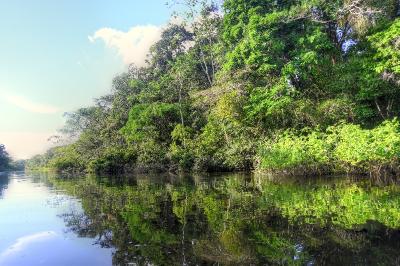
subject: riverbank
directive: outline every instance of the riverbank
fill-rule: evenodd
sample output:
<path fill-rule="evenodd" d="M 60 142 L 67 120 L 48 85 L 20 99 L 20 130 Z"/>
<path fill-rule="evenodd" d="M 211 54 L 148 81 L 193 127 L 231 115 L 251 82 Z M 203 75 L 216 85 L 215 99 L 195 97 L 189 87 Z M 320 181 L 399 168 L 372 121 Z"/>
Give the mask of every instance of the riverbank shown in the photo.
<path fill-rule="evenodd" d="M 400 114 L 400 86 L 399 53 L 400 20 L 395 5 L 384 2 L 380 7 L 366 3 L 362 10 L 375 10 L 374 17 L 353 18 L 346 1 L 329 5 L 306 0 L 300 4 L 296 1 L 279 3 L 272 7 L 263 0 L 255 0 L 248 4 L 243 0 L 225 0 L 223 6 L 207 5 L 187 8 L 197 12 L 195 16 L 187 14 L 185 24 L 171 24 L 163 29 L 160 39 L 150 47 L 147 64 L 142 67 L 131 66 L 124 72 L 113 79 L 111 92 L 95 101 L 93 105 L 66 114 L 66 123 L 55 140 L 66 145 L 56 147 L 29 160 L 27 169 L 47 167 L 62 172 L 122 173 L 127 172 L 189 172 L 260 171 L 281 175 L 322 175 L 336 173 L 359 174 L 380 178 L 398 177 L 400 173 L 400 126 L 397 118 Z M 331 25 L 314 18 L 316 11 Z"/>
<path fill-rule="evenodd" d="M 321 130 L 303 130 L 300 134 L 289 131 L 273 140 L 263 144 L 260 154 L 260 160 L 259 169 L 272 173 L 298 176 L 309 175 L 323 175 L 337 173 L 356 174 L 369 175 L 377 178 L 400 177 L 400 126 L 397 120 L 385 122 L 373 129 L 364 129 L 357 125 L 347 124 L 341 124 L 337 126 L 332 126 L 323 131 Z"/>
<path fill-rule="evenodd" d="M 67 152 L 72 147 L 62 147 L 54 149 L 51 156 L 47 155 L 47 160 L 42 159 L 43 167 L 30 168 L 28 163 L 28 169 L 47 170 L 76 174 L 85 173 L 109 174 L 159 172 L 200 172 L 204 171 L 213 172 L 212 170 L 239 171 L 243 170 L 269 173 L 280 176 L 288 175 L 297 176 L 318 176 L 332 174 L 347 174 L 368 175 L 375 178 L 395 178 L 400 176 L 400 126 L 397 120 L 387 121 L 372 129 L 364 129 L 357 125 L 349 124 L 341 124 L 329 127 L 325 130 L 307 129 L 300 131 L 288 131 L 266 141 L 260 142 L 258 150 L 249 160 L 254 162 L 245 169 L 218 167 L 206 166 L 202 169 L 191 168 L 187 169 L 179 167 L 169 153 L 164 154 L 160 162 L 144 164 L 138 156 L 129 157 L 123 149 L 112 155 L 108 154 L 98 159 L 85 161 L 84 155 L 75 152 L 71 154 Z M 197 151 L 195 149 L 181 151 L 187 153 L 192 152 L 193 161 L 202 160 Z M 225 161 L 230 158 L 220 153 L 220 160 Z"/>

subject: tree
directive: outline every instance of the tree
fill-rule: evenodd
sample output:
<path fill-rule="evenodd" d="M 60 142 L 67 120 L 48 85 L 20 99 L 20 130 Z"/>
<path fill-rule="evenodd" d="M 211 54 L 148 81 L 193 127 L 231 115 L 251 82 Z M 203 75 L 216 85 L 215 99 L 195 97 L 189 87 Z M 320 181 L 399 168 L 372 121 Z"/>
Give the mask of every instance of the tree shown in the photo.
<path fill-rule="evenodd" d="M 7 151 L 6 150 L 5 145 L 1 144 L 0 145 L 0 171 L 10 170 L 10 165 L 11 159 Z"/>
<path fill-rule="evenodd" d="M 161 40 L 159 41 L 151 47 L 148 61 L 151 67 L 150 68 L 154 70 L 153 76 L 161 73 L 165 73 L 169 68 L 172 62 L 179 56 L 183 54 L 186 50 L 189 42 L 193 41 L 193 34 L 186 29 L 184 25 L 170 24 L 162 33 Z"/>
<path fill-rule="evenodd" d="M 36 158 L 39 164 L 57 161 L 59 166 L 70 168 L 74 165 L 113 172 L 117 169 L 150 169 L 158 164 L 161 169 L 234 170 L 248 170 L 260 164 L 260 151 L 265 140 L 285 139 L 285 132 L 292 131 L 306 139 L 336 126 L 340 123 L 358 124 L 370 130 L 383 122 L 400 115 L 399 24 L 399 2 L 395 0 L 282 0 L 275 1 L 257 0 L 225 0 L 221 7 L 220 1 L 206 0 L 176 0 L 172 3 L 185 5 L 182 23 L 171 23 L 163 30 L 160 40 L 151 47 L 146 67 L 140 68 L 132 66 L 113 79 L 111 93 L 97 99 L 94 105 L 66 114 L 67 120 L 62 133 L 72 137 L 73 144 L 55 150 L 48 156 Z M 290 153 L 288 145 L 283 148 L 282 154 Z M 279 142 L 272 141 L 271 146 L 279 147 Z"/>
<path fill-rule="evenodd" d="M 393 22 L 387 24 L 383 29 L 368 37 L 368 39 L 371 43 L 371 45 L 376 51 L 375 55 L 376 65 L 375 70 L 386 80 L 392 81 L 398 85 L 400 85 L 400 19 L 398 19 Z"/>

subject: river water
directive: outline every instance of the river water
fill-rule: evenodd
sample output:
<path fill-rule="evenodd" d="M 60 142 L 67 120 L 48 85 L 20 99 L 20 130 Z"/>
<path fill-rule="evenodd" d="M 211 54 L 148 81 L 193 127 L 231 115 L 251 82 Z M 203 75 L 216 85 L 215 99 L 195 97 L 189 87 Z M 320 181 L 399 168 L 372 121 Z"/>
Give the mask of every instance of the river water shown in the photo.
<path fill-rule="evenodd" d="M 187 265 L 400 265 L 400 187 L 394 183 L 379 184 L 364 180 L 354 180 L 348 177 L 301 179 L 270 179 L 266 177 L 237 174 L 208 176 L 204 175 L 185 176 L 149 175 L 125 177 L 64 177 L 46 173 L 12 173 L 0 175 L 0 265 Z"/>

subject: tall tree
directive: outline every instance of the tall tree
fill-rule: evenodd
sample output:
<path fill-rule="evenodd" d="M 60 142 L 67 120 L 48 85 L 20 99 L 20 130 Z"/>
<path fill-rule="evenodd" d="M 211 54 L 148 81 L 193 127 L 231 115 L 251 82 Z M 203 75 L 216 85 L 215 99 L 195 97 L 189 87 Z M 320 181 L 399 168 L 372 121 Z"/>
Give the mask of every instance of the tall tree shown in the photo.
<path fill-rule="evenodd" d="M 5 145 L 1 144 L 0 145 L 0 171 L 4 171 L 10 169 L 10 165 L 11 159 L 7 151 L 6 150 Z"/>

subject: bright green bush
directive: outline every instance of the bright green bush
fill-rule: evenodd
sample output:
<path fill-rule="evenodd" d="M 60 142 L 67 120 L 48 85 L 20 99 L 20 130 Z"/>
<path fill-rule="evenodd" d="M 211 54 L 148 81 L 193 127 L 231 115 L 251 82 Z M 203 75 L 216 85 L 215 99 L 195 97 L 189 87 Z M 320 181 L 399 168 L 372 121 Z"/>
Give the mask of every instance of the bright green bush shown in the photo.
<path fill-rule="evenodd" d="M 337 141 L 336 146 L 334 151 L 334 155 L 337 161 L 343 163 L 342 165 L 348 171 L 356 170 L 362 172 L 369 172 L 378 174 L 382 171 L 393 171 L 398 173 L 400 154 L 400 126 L 397 120 L 386 121 L 376 128 L 370 130 L 364 129 L 357 125 L 341 125 L 335 128 L 330 128 L 330 138 Z"/>
<path fill-rule="evenodd" d="M 396 75 L 400 75 L 400 19 L 397 19 L 390 24 L 388 28 L 373 35 L 368 38 L 372 45 L 376 50 L 375 58 L 378 63 L 376 67 L 376 71 L 380 73 L 388 72 L 389 73 L 393 73 Z"/>
<path fill-rule="evenodd" d="M 359 125 L 347 124 L 340 124 L 329 128 L 324 132 L 316 130 L 307 133 L 303 132 L 288 131 L 273 140 L 268 141 L 262 145 L 258 154 L 260 159 L 259 168 L 275 172 L 279 172 L 291 174 L 313 174 L 318 173 L 323 174 L 337 172 L 341 172 L 368 173 L 377 175 L 398 175 L 400 163 L 400 126 L 397 120 L 386 121 L 379 126 L 373 129 L 362 129 Z"/>
<path fill-rule="evenodd" d="M 64 146 L 56 148 L 52 157 L 49 161 L 48 164 L 51 168 L 59 172 L 80 172 L 85 170 L 85 163 L 83 159 L 77 151 L 74 145 L 67 145 L 69 146 Z"/>
<path fill-rule="evenodd" d="M 296 135 L 293 131 L 288 131 L 283 134 L 278 136 L 276 140 L 270 141 L 263 145 L 259 151 L 260 161 L 260 168 L 275 171 L 282 171 L 293 174 L 308 174 L 311 169 L 313 174 L 314 173 L 319 171 L 329 165 L 331 161 L 329 152 L 331 148 L 326 139 L 326 135 L 319 131 L 314 131 L 308 134 L 302 135 Z"/>

